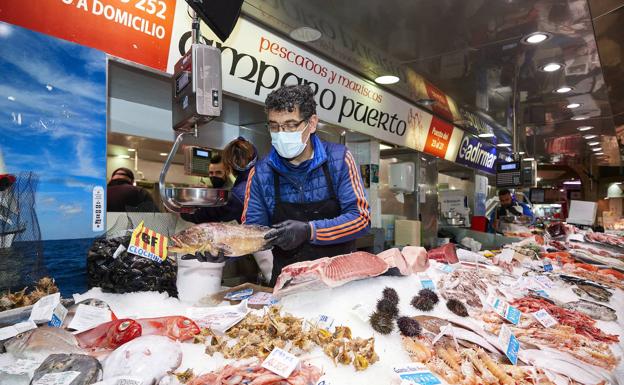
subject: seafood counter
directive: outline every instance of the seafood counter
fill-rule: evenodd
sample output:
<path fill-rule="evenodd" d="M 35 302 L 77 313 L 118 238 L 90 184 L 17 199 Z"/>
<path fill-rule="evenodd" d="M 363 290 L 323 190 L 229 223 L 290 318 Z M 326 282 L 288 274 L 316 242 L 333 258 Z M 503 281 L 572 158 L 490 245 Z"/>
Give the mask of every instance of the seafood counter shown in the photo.
<path fill-rule="evenodd" d="M 378 255 L 360 252 L 291 265 L 284 269 L 272 291 L 251 286 L 231 289 L 193 304 L 183 303 L 166 292 L 116 292 L 98 287 L 74 296 L 74 303 L 60 322 L 54 322 L 57 305 L 43 296 L 31 312 L 53 314 L 49 322 L 40 315 L 12 327 L 0 329 L 5 353 L 0 354 L 1 384 L 62 385 L 115 385 L 354 384 L 437 384 L 624 385 L 624 346 L 622 339 L 624 308 L 623 274 L 617 262 L 624 263 L 624 239 L 610 235 L 589 233 L 567 226 L 552 235 L 533 235 L 499 250 L 473 252 L 448 244 L 433 250 L 407 246 L 384 251 Z"/>

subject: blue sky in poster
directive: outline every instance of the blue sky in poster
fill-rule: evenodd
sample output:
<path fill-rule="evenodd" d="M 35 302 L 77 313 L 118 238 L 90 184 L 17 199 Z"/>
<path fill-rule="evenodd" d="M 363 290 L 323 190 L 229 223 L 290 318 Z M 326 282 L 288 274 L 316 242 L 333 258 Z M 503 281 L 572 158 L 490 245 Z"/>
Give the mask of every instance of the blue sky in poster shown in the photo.
<path fill-rule="evenodd" d="M 36 206 L 43 239 L 70 239 L 92 237 L 98 235 L 92 232 L 92 189 L 96 184 L 105 187 L 106 167 L 106 58 L 103 52 L 92 49 L 0 22 L 0 158 L 4 159 L 6 172 L 34 171 L 39 177 Z"/>

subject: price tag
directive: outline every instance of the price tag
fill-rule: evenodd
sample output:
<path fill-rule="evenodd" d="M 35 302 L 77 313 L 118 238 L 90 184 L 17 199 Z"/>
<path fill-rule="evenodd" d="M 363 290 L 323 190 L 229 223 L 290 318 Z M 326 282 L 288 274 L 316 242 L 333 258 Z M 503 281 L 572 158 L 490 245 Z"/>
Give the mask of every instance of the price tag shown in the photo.
<path fill-rule="evenodd" d="M 486 302 L 495 312 L 506 320 L 510 322 L 515 325 L 518 324 L 521 316 L 521 312 L 516 308 L 510 305 L 505 301 L 498 298 L 494 296 L 489 296 Z"/>
<path fill-rule="evenodd" d="M 124 245 L 120 244 L 114 253 L 112 257 L 114 259 L 118 258 L 121 253 L 123 253 L 126 249 Z"/>
<path fill-rule="evenodd" d="M 498 338 L 499 343 L 505 352 L 506 355 L 513 365 L 517 365 L 518 352 L 520 347 L 519 342 L 513 334 L 511 330 L 505 325 L 502 325 Z"/>
<path fill-rule="evenodd" d="M 542 309 L 538 311 L 531 314 L 533 314 L 533 315 L 544 327 L 549 328 L 557 324 L 558 323 L 556 319 L 549 314 L 545 309 Z"/>
<path fill-rule="evenodd" d="M 30 383 L 33 385 L 68 385 L 81 374 L 77 371 L 66 371 L 68 372 L 53 373 L 49 373 L 44 375 L 37 380 Z"/>
<path fill-rule="evenodd" d="M 316 318 L 315 322 L 317 326 L 318 327 L 329 331 L 332 326 L 335 320 L 331 317 L 326 315 L 320 315 Z"/>
<path fill-rule="evenodd" d="M 274 348 L 269 355 L 262 364 L 261 366 L 266 369 L 284 378 L 288 378 L 298 365 L 300 360 L 295 356 L 290 353 L 283 350 L 279 348 Z"/>
<path fill-rule="evenodd" d="M 425 289 L 435 290 L 435 286 L 432 280 L 429 276 L 425 274 L 420 277 L 420 283 L 422 288 Z"/>
<path fill-rule="evenodd" d="M 541 290 L 541 289 L 539 290 L 530 290 L 531 293 L 538 295 L 545 298 L 549 298 L 550 296 L 545 290 Z"/>
<path fill-rule="evenodd" d="M 278 302 L 278 299 L 274 297 L 271 293 L 265 292 L 255 292 L 248 300 L 248 304 L 251 305 L 263 305 L 265 306 L 272 305 Z"/>
<path fill-rule="evenodd" d="M 167 248 L 168 238 L 144 226 L 143 221 L 142 221 L 133 232 L 128 249 L 129 253 L 134 254 L 149 259 L 158 263 L 162 263 L 167 257 Z"/>
<path fill-rule="evenodd" d="M 2 328 L 0 328 L 0 341 L 8 339 L 26 331 L 37 328 L 37 325 L 32 321 L 24 321 L 26 322 L 21 322 L 13 325 Z"/>
<path fill-rule="evenodd" d="M 85 331 L 104 323 L 108 322 L 112 320 L 111 312 L 107 309 L 100 308 L 83 304 L 79 304 L 77 308 L 74 316 L 68 326 L 69 329 L 73 329 L 77 331 Z"/>
<path fill-rule="evenodd" d="M 438 263 L 437 266 L 438 270 L 448 274 L 448 273 L 452 273 L 455 269 L 452 265 L 448 264 Z"/>
<path fill-rule="evenodd" d="M 544 258 L 542 262 L 543 263 L 543 267 L 544 271 L 548 272 L 553 271 L 553 267 L 550 259 L 546 258 Z"/>
<path fill-rule="evenodd" d="M 543 288 L 547 289 L 551 289 L 555 287 L 555 284 L 549 277 L 541 275 L 531 277 L 531 278 L 536 281 L 543 286 Z"/>
<path fill-rule="evenodd" d="M 415 385 L 436 385 L 441 384 L 441 381 L 427 368 L 422 364 L 411 364 L 401 367 L 397 367 L 393 368 L 394 372 L 398 375 L 402 385 L 404 384 Z"/>
<path fill-rule="evenodd" d="M 50 321 L 48 322 L 48 326 L 55 327 L 61 327 L 64 320 L 68 312 L 67 308 L 65 308 L 60 302 L 54 310 Z"/>
<path fill-rule="evenodd" d="M 227 293 L 224 297 L 224 299 L 232 301 L 240 301 L 244 299 L 250 298 L 253 294 L 253 289 L 251 288 L 247 288 L 245 289 L 239 290 Z"/>
<path fill-rule="evenodd" d="M 15 362 L 7 365 L 0 366 L 0 371 L 12 375 L 22 375 L 26 374 L 30 375 L 41 365 L 41 361 L 39 361 L 28 359 L 19 359 Z"/>

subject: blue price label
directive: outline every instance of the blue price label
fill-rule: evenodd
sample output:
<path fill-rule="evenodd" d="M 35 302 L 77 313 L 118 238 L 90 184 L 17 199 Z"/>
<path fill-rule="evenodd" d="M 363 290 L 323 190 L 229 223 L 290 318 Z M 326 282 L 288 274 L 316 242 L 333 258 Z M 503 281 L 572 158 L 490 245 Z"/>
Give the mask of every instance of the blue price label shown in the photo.
<path fill-rule="evenodd" d="M 520 345 L 519 342 L 513 334 L 511 334 L 509 340 L 506 351 L 506 355 L 512 363 L 514 365 L 518 364 L 517 363 L 518 353 Z"/>
<path fill-rule="evenodd" d="M 48 326 L 55 327 L 61 327 L 62 323 L 62 320 L 55 314 L 53 314 L 51 319 L 48 323 Z"/>
<path fill-rule="evenodd" d="M 435 286 L 432 280 L 430 279 L 420 280 L 422 288 L 428 289 L 435 290 Z"/>
<path fill-rule="evenodd" d="M 512 323 L 512 324 L 517 325 L 519 322 L 521 316 L 521 312 L 516 308 L 510 305 L 509 305 L 506 312 L 505 317 L 505 319 Z"/>
<path fill-rule="evenodd" d="M 400 374 L 400 379 L 410 381 L 416 384 L 425 385 L 434 385 L 441 384 L 441 381 L 430 372 L 422 372 L 418 373 L 412 373 Z"/>

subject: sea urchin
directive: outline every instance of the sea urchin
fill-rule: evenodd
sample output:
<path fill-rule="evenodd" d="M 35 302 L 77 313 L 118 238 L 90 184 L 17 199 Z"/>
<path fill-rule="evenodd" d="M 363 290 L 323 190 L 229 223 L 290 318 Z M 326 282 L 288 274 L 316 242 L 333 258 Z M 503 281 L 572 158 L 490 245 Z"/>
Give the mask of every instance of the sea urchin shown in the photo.
<path fill-rule="evenodd" d="M 439 297 L 433 290 L 425 288 L 419 291 L 418 295 L 422 297 L 425 297 L 429 299 L 434 303 L 432 304 L 437 304 L 439 301 Z"/>
<path fill-rule="evenodd" d="M 398 317 L 397 324 L 399 329 L 402 335 L 409 337 L 413 337 L 420 336 L 422 330 L 420 325 L 418 321 L 412 318 L 408 317 Z"/>
<path fill-rule="evenodd" d="M 391 318 L 396 318 L 398 315 L 398 309 L 396 305 L 390 300 L 386 298 L 381 298 L 377 303 L 377 307 L 376 307 L 378 312 L 388 315 Z"/>
<path fill-rule="evenodd" d="M 384 313 L 376 311 L 371 314 L 369 321 L 374 330 L 382 334 L 390 334 L 394 327 L 393 318 Z"/>
<path fill-rule="evenodd" d="M 427 312 L 432 310 L 433 309 L 435 305 L 435 301 L 429 296 L 417 295 L 418 296 L 414 296 L 411 302 L 412 306 L 419 310 Z"/>
<path fill-rule="evenodd" d="M 398 305 L 399 301 L 399 297 L 397 292 L 394 288 L 386 287 L 385 289 L 384 287 L 382 294 L 384 299 L 388 299 L 390 301 L 395 305 Z"/>
<path fill-rule="evenodd" d="M 449 299 L 446 304 L 447 308 L 451 311 L 457 315 L 461 317 L 466 317 L 469 315 L 466 307 L 461 301 L 454 299 Z"/>

